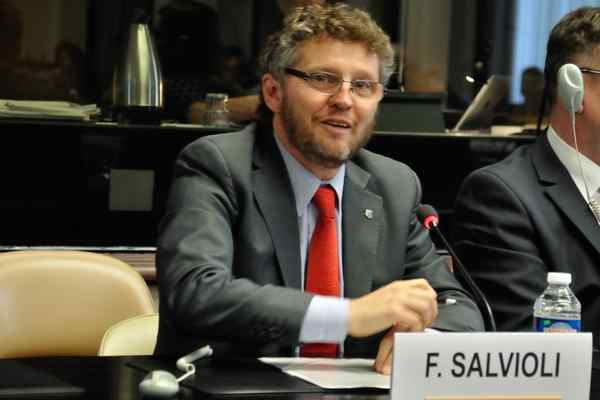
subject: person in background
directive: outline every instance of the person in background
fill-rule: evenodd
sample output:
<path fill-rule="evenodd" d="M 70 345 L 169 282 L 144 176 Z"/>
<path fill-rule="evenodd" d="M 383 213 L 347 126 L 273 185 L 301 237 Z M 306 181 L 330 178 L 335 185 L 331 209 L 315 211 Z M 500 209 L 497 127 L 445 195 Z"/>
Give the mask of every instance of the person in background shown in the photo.
<path fill-rule="evenodd" d="M 421 200 L 421 186 L 415 173 L 407 165 L 361 149 L 373 133 L 374 120 L 385 83 L 392 70 L 392 51 L 389 38 L 366 12 L 340 4 L 328 6 L 312 5 L 294 9 L 286 18 L 283 29 L 271 37 L 262 55 L 261 99 L 258 122 L 239 132 L 207 136 L 187 145 L 176 162 L 175 177 L 159 231 L 157 266 L 160 294 L 160 318 L 156 355 L 182 355 L 208 343 L 214 348 L 216 356 L 300 355 L 309 356 L 375 358 L 374 369 L 390 374 L 394 332 L 420 332 L 430 327 L 446 331 L 483 330 L 483 321 L 475 304 L 453 276 L 415 215 Z M 438 306 L 436 299 L 454 298 L 454 304 Z"/>
<path fill-rule="evenodd" d="M 223 91 L 230 95 L 227 104 L 227 108 L 229 112 L 229 119 L 235 123 L 244 123 L 255 120 L 256 116 L 256 111 L 260 103 L 258 94 L 250 93 L 239 94 L 234 92 L 228 91 L 225 87 Z M 203 122 L 202 117 L 206 109 L 206 104 L 202 99 L 198 99 L 190 103 L 188 110 L 188 115 L 187 122 L 195 124 L 200 124 Z M 313 4 L 324 4 L 325 0 L 276 0 L 281 12 L 284 16 L 296 7 Z"/>
<path fill-rule="evenodd" d="M 49 72 L 49 78 L 53 83 L 56 93 L 57 99 L 66 100 L 78 103 L 83 103 L 85 98 L 84 93 L 84 52 L 76 45 L 68 41 L 62 40 L 55 46 L 55 59 L 54 64 Z"/>
<path fill-rule="evenodd" d="M 220 81 L 222 85 L 228 88 L 228 92 L 239 93 L 244 93 L 250 90 L 257 91 L 258 80 L 255 74 L 251 73 L 248 65 L 246 65 L 242 49 L 236 46 L 229 46 L 224 49 L 220 64 L 220 69 L 216 78 Z"/>
<path fill-rule="evenodd" d="M 494 122 L 497 123 L 525 125 L 532 125 L 537 124 L 541 106 L 544 99 L 544 76 L 542 71 L 536 66 L 531 66 L 524 69 L 521 75 L 521 93 L 523 97 L 523 103 L 507 107 L 504 111 L 495 116 Z M 547 117 L 547 112 L 544 116 Z M 547 123 L 546 117 L 544 120 Z"/>
<path fill-rule="evenodd" d="M 220 63 L 220 69 L 216 73 L 209 75 L 209 79 L 212 83 L 211 87 L 213 91 L 225 93 L 231 96 L 229 100 L 231 102 L 228 107 L 230 120 L 236 123 L 247 122 L 253 118 L 257 104 L 258 98 L 255 94 L 258 90 L 254 74 L 250 73 L 249 68 L 245 63 L 241 49 L 234 46 L 224 48 Z M 192 101 L 188 109 L 187 122 L 191 123 L 200 124 L 204 123 L 204 113 L 206 109 L 205 101 Z"/>
<path fill-rule="evenodd" d="M 543 72 L 538 67 L 532 66 L 534 67 L 529 67 L 524 70 L 521 77 L 521 94 L 523 95 L 524 101 L 521 107 L 525 123 L 536 123 L 544 97 L 543 89 L 544 87 L 544 79 Z"/>
<path fill-rule="evenodd" d="M 2 30 L 0 37 L 0 99 L 27 100 L 52 99 L 54 94 L 54 82 L 50 81 L 47 73 L 40 73 L 37 63 L 26 62 L 22 57 L 22 51 L 24 31 L 24 18 L 22 9 L 16 3 L 9 0 L 0 0 L 0 26 Z"/>
<path fill-rule="evenodd" d="M 165 105 L 164 118 L 183 121 L 187 118 L 188 108 L 197 98 L 204 98 L 205 93 L 221 89 L 211 77 L 217 75 L 220 67 L 218 62 L 222 54 L 222 43 L 219 31 L 219 15 L 210 5 L 190 0 L 172 0 L 158 11 L 160 16 L 157 32 L 157 50 L 160 55 L 165 81 Z"/>
<path fill-rule="evenodd" d="M 503 161 L 476 171 L 467 177 L 460 190 L 455 205 L 455 229 L 453 237 L 457 252 L 491 303 L 499 330 L 510 331 L 527 331 L 532 329 L 532 318 L 534 301 L 546 287 L 547 272 L 570 272 L 573 277 L 572 289 L 582 304 L 582 330 L 600 332 L 600 275 L 597 270 L 600 263 L 600 224 L 589 206 L 588 189 L 591 197 L 599 198 L 600 178 L 600 64 L 600 8 L 584 7 L 571 12 L 562 18 L 552 30 L 548 41 L 545 68 L 545 82 L 550 104 L 550 127 L 533 144 L 519 148 Z M 559 100 L 557 94 L 557 72 L 564 63 L 573 63 L 582 68 L 590 68 L 583 75 L 585 90 L 582 110 L 575 114 L 577 143 L 581 154 L 577 154 L 570 113 Z"/>

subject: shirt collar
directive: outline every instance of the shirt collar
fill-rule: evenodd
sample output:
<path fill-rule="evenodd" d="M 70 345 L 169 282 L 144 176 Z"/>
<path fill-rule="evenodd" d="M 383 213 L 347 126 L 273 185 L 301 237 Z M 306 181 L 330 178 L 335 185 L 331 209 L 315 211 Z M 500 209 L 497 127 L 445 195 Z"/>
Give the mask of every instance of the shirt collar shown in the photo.
<path fill-rule="evenodd" d="M 281 153 L 288 172 L 294 193 L 298 216 L 302 216 L 310 203 L 319 186 L 326 184 L 330 184 L 335 190 L 337 197 L 337 201 L 336 205 L 339 212 L 342 199 L 346 166 L 345 163 L 341 165 L 336 174 L 332 179 L 326 181 L 322 181 L 300 164 L 286 149 L 275 134 L 275 139 L 278 147 Z"/>
<path fill-rule="evenodd" d="M 560 161 L 565 167 L 585 199 L 587 198 L 584 181 L 581 175 L 581 171 L 576 150 L 562 139 L 550 125 L 547 131 L 547 137 L 550 145 Z M 582 154 L 580 154 L 581 164 L 590 193 L 592 197 L 600 188 L 600 166 Z"/>

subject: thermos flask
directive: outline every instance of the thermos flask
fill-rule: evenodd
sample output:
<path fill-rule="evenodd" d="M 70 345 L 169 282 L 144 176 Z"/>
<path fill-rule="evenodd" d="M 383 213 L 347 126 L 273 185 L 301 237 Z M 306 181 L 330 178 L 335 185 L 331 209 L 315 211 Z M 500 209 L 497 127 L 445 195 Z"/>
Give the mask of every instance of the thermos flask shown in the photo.
<path fill-rule="evenodd" d="M 126 122 L 143 123 L 159 123 L 164 101 L 164 85 L 160 62 L 152 36 L 146 21 L 148 19 L 139 11 L 129 27 L 123 52 L 113 75 L 113 105 L 116 111 L 120 113 Z"/>

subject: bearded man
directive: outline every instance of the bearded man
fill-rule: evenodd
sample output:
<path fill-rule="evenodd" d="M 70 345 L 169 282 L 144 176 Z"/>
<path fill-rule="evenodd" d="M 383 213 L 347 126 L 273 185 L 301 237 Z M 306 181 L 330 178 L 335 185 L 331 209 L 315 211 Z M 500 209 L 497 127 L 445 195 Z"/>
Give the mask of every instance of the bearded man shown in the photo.
<path fill-rule="evenodd" d="M 400 331 L 418 332 L 430 328 L 449 331 L 482 330 L 483 323 L 476 305 L 450 273 L 416 217 L 422 191 L 416 174 L 405 165 L 362 149 L 372 133 L 377 108 L 392 68 L 392 51 L 389 38 L 366 12 L 341 5 L 310 5 L 293 10 L 286 17 L 283 29 L 272 37 L 263 52 L 260 121 L 240 132 L 203 137 L 185 148 L 176 163 L 176 175 L 160 230 L 157 262 L 160 296 L 160 321 L 156 354 L 181 355 L 209 342 L 217 355 L 361 357 L 375 358 L 374 369 L 390 374 L 393 333 Z M 455 304 L 438 307 L 436 297 L 453 298 Z"/>

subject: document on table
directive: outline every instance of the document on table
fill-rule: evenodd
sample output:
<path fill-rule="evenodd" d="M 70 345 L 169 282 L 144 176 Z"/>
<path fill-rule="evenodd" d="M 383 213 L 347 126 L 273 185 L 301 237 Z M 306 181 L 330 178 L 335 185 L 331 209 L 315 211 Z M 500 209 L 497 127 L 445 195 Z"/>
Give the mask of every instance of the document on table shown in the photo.
<path fill-rule="evenodd" d="M 61 119 L 87 121 L 92 117 L 97 115 L 101 110 L 94 104 L 81 105 L 64 101 L 49 101 L 27 100 L 18 100 L 0 99 L 0 117 L 17 118 L 57 119 Z"/>
<path fill-rule="evenodd" d="M 374 359 L 360 359 L 356 358 L 350 359 L 308 358 L 301 357 L 297 358 L 264 357 L 258 359 L 261 361 L 279 368 L 284 372 L 295 377 L 302 379 L 320 387 L 327 389 L 372 388 L 390 389 L 390 376 L 385 375 L 375 372 L 372 367 Z"/>

